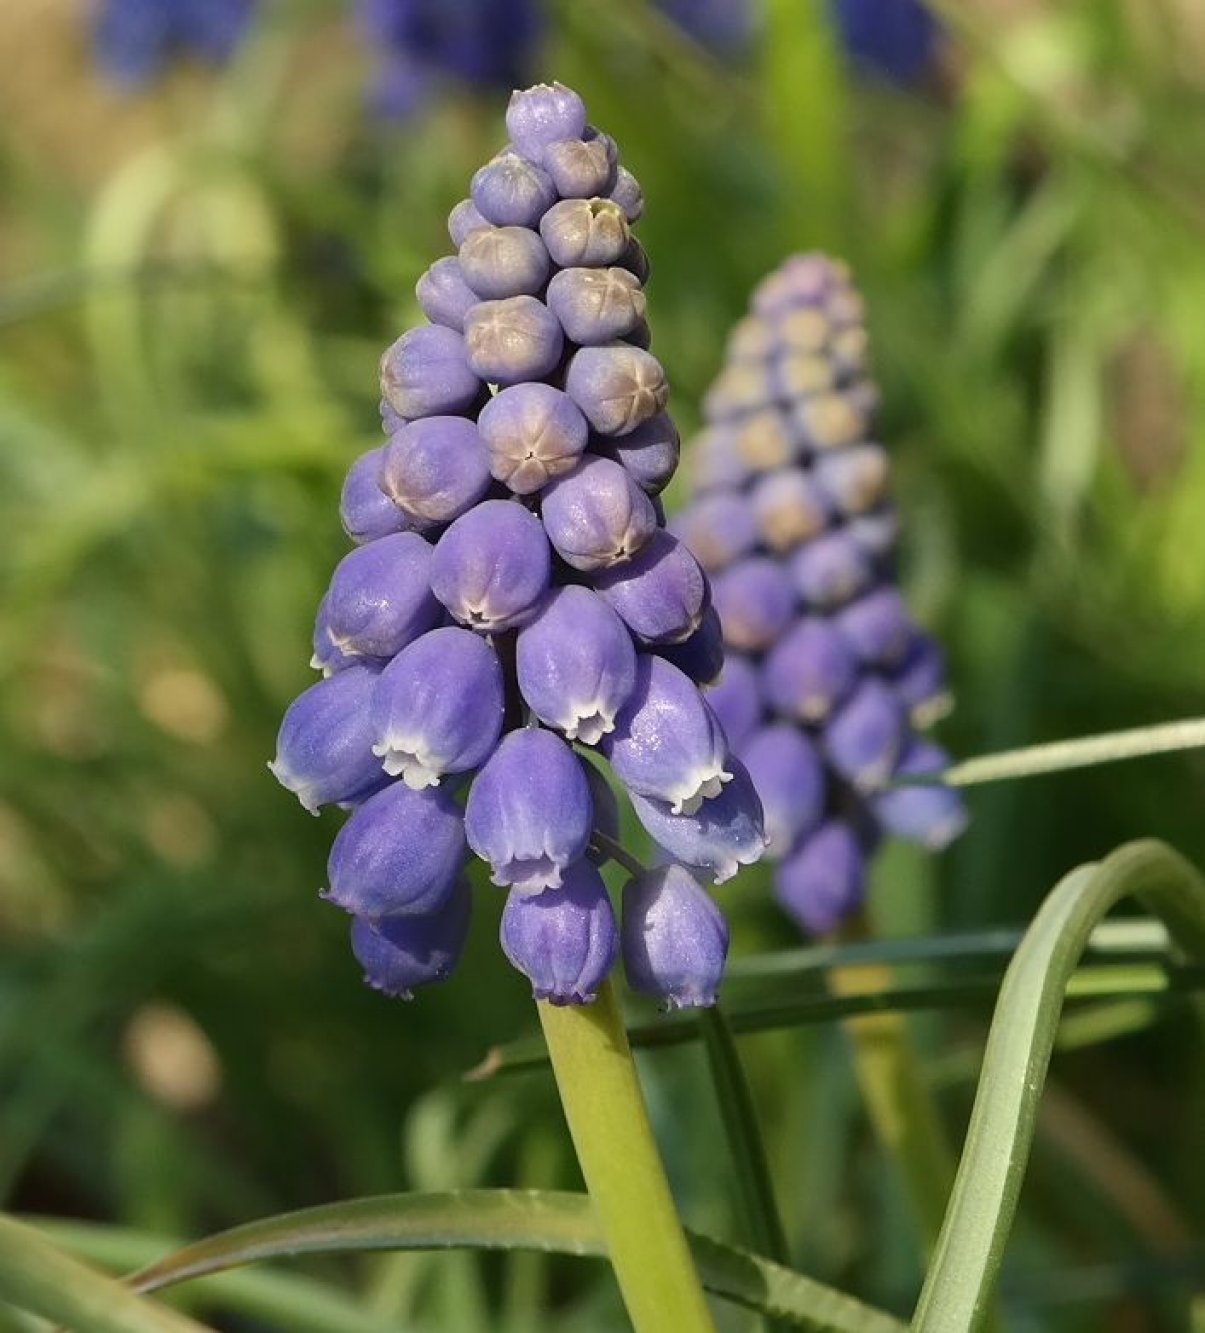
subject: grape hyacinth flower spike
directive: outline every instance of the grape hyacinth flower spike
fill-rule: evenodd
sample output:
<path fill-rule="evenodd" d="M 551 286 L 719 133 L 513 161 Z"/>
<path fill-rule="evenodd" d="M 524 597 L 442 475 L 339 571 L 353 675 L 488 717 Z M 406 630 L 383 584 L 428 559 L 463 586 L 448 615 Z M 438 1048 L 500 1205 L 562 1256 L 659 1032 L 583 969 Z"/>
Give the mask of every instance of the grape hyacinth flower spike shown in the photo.
<path fill-rule="evenodd" d="M 755 291 L 750 312 L 732 331 L 724 366 L 705 400 L 705 430 L 691 452 L 693 497 L 673 526 L 715 581 L 715 601 L 726 649 L 723 674 L 707 695 L 764 806 L 778 901 L 807 931 L 827 933 L 858 910 L 864 895 L 868 865 L 881 834 L 895 834 L 938 852 L 961 833 L 967 819 L 958 792 L 931 781 L 948 764 L 943 750 L 916 735 L 948 708 L 942 652 L 912 621 L 895 583 L 894 549 L 898 520 L 888 494 L 888 455 L 872 434 L 876 395 L 868 375 L 861 301 L 844 266 L 817 253 L 795 256 L 766 278 Z"/>
<path fill-rule="evenodd" d="M 701 880 L 724 881 L 765 848 L 761 803 L 701 685 L 722 673 L 723 647 L 707 574 L 666 523 L 656 496 L 671 479 L 680 453 L 663 368 L 649 349 L 643 254 L 631 231 L 643 208 L 642 193 L 608 137 L 589 125 L 580 96 L 559 84 L 514 93 L 506 117 L 511 142 L 478 171 L 448 220 L 454 253 L 435 259 L 415 288 L 428 322 L 403 332 L 381 357 L 380 387 L 386 444 L 351 459 L 340 514 L 354 547 L 337 566 L 314 625 L 313 665 L 325 674 L 287 711 L 272 772 L 312 811 L 329 802 L 352 809 L 331 851 L 325 898 L 353 915 L 352 947 L 373 987 L 399 997 L 451 974 L 465 941 L 474 894 L 500 891 L 502 949 L 540 998 L 559 1005 L 592 1002 L 620 955 L 633 985 L 671 1006 L 714 1004 L 727 950 L 727 926 Z M 617 917 L 598 867 L 617 855 L 618 813 L 597 763 L 605 763 L 671 864 L 633 878 Z M 766 561 L 738 583 L 754 603 L 755 633 L 765 639 L 789 611 L 790 581 Z M 486 875 L 466 876 L 470 853 L 485 863 Z M 906 806 L 892 817 L 913 824 L 919 812 Z"/>

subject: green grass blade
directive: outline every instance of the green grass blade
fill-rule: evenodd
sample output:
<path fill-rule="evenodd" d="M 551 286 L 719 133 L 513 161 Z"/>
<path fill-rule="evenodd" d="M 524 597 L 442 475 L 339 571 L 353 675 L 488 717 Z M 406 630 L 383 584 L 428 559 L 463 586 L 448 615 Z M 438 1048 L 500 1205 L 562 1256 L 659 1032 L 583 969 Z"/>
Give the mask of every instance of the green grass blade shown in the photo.
<path fill-rule="evenodd" d="M 602 1231 L 586 1194 L 483 1189 L 430 1194 L 390 1195 L 346 1201 L 256 1221 L 182 1248 L 137 1273 L 129 1280 L 138 1291 L 152 1292 L 177 1283 L 259 1261 L 315 1253 L 445 1249 L 530 1250 L 602 1259 L 607 1256 Z M 904 1326 L 893 1317 L 793 1271 L 746 1252 L 689 1233 L 690 1247 L 706 1289 L 744 1307 L 786 1320 L 809 1333 L 902 1333 Z"/>
<path fill-rule="evenodd" d="M 165 1307 L 146 1300 L 126 1286 L 106 1276 L 58 1249 L 35 1229 L 6 1217 L 0 1217 L 0 1300 L 68 1327 L 93 1333 L 203 1333 L 205 1326 Z"/>
<path fill-rule="evenodd" d="M 1102 862 L 1076 868 L 1057 885 L 1039 911 L 1006 974 L 992 1024 L 966 1142 L 937 1249 L 925 1281 L 913 1323 L 914 1333 L 967 1333 L 979 1325 L 987 1309 L 1015 1212 L 1034 1132 L 1039 1101 L 1067 989 L 1094 925 L 1123 897 L 1137 893 L 1166 922 L 1176 943 L 1191 955 L 1205 956 L 1205 882 L 1185 860 L 1160 842 L 1144 841 L 1124 845 Z"/>

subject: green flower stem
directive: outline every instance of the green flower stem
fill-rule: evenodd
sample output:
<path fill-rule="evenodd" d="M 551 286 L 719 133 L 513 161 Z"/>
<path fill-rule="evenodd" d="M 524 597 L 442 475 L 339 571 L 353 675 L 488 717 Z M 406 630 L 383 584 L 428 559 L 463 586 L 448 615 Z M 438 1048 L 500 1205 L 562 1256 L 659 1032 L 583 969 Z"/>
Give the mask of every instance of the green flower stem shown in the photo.
<path fill-rule="evenodd" d="M 776 1202 L 765 1148 L 759 1126 L 754 1102 L 732 1033 L 720 1009 L 717 1005 L 700 1011 L 698 1020 L 736 1173 L 751 1248 L 785 1265 L 790 1263 L 789 1249 Z"/>
<path fill-rule="evenodd" d="M 621 1015 L 610 982 L 606 982 L 594 1004 L 578 1006 L 554 1006 L 542 1000 L 537 1006 L 560 1094 L 582 1172 L 606 1238 L 610 1260 L 636 1333 L 714 1333 L 714 1326 L 657 1151 Z"/>
<path fill-rule="evenodd" d="M 1205 957 L 1205 879 L 1168 846 L 1152 840 L 1126 844 L 1101 862 L 1073 869 L 1052 891 L 1034 919 L 1005 976 L 986 1047 L 979 1086 L 948 1211 L 911 1327 L 918 1333 L 966 1333 L 980 1327 L 999 1269 L 1015 1213 L 1035 1128 L 1039 1101 L 1055 1040 L 1067 986 L 1096 924 L 1123 897 L 1135 893 L 1166 923 L 1177 946 L 1190 956 Z"/>
<path fill-rule="evenodd" d="M 936 1245 L 954 1175 L 954 1159 L 903 1016 L 900 1012 L 877 1012 L 846 1018 L 843 1023 L 852 1045 L 857 1077 L 878 1139 L 900 1171 L 926 1253 Z M 892 971 L 880 962 L 837 967 L 829 973 L 829 988 L 836 997 L 890 991 Z"/>

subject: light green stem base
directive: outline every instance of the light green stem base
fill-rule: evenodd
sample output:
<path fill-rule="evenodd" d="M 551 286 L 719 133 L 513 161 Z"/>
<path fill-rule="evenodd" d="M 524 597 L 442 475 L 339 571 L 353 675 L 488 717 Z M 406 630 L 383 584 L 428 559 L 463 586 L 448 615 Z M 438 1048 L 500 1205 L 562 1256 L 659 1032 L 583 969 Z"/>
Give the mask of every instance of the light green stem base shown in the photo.
<path fill-rule="evenodd" d="M 635 1333 L 714 1333 L 714 1326 L 669 1188 L 651 1129 L 621 1015 L 610 983 L 604 983 L 594 1004 L 558 1007 L 542 1001 L 537 1006 L 565 1113 L 581 1169 L 607 1241 L 610 1259 Z"/>

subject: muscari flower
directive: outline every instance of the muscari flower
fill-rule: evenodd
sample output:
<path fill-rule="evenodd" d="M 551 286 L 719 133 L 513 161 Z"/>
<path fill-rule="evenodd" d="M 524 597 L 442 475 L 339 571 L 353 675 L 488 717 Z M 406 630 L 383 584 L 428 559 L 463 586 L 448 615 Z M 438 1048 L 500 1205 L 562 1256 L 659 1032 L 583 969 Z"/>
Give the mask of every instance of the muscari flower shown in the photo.
<path fill-rule="evenodd" d="M 829 931 L 859 907 L 873 850 L 882 833 L 900 835 L 939 851 L 961 832 L 966 818 L 958 792 L 929 780 L 948 764 L 944 752 L 916 734 L 949 706 L 939 645 L 912 622 L 895 581 L 893 558 L 898 519 L 889 499 L 887 453 L 871 436 L 875 396 L 866 374 L 866 349 L 860 302 L 843 267 L 816 254 L 791 259 L 758 286 L 748 314 L 732 332 L 724 368 L 705 399 L 706 426 L 693 454 L 694 499 L 673 525 L 714 579 L 714 598 L 728 652 L 723 672 L 706 696 L 762 800 L 779 903 L 809 931 Z"/>
<path fill-rule="evenodd" d="M 325 898 L 353 915 L 352 946 L 371 986 L 401 996 L 452 971 L 464 941 L 471 904 L 464 863 L 474 853 L 506 894 L 501 946 L 540 997 L 559 1003 L 588 1003 L 621 954 L 633 985 L 672 1006 L 713 1003 L 728 943 L 724 920 L 699 880 L 724 881 L 765 848 L 760 800 L 700 686 L 721 676 L 724 644 L 706 573 L 666 523 L 657 495 L 671 479 L 680 454 L 662 367 L 649 349 L 642 254 L 630 231 L 644 204 L 639 186 L 571 89 L 544 85 L 513 95 L 507 117 L 511 143 L 473 176 L 470 194 L 448 217 L 454 253 L 434 261 L 415 289 L 429 322 L 404 332 L 381 357 L 380 384 L 386 443 L 350 464 L 340 514 L 355 547 L 339 563 L 315 620 L 313 665 L 326 675 L 288 710 L 272 770 L 312 811 L 329 802 L 353 809 L 331 851 Z M 674 865 L 637 878 L 625 893 L 621 928 L 598 870 L 620 830 L 616 801 L 597 764 L 605 763 L 631 796 L 637 815 Z M 750 595 L 773 621 L 781 600 L 757 568 Z"/>
<path fill-rule="evenodd" d="M 920 0 L 832 0 L 830 9 L 844 51 L 856 65 L 893 83 L 905 86 L 918 83 L 931 66 L 941 34 L 941 26 L 931 10 Z"/>
<path fill-rule="evenodd" d="M 93 46 L 96 59 L 106 73 L 123 86 L 134 90 L 154 80 L 175 56 L 192 56 L 214 65 L 224 64 L 232 55 L 245 34 L 253 14 L 256 0 L 102 0 L 93 20 Z"/>

